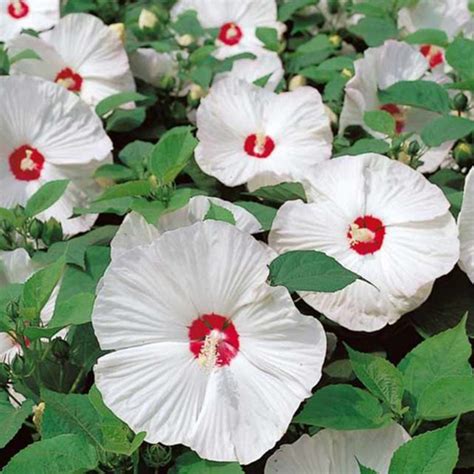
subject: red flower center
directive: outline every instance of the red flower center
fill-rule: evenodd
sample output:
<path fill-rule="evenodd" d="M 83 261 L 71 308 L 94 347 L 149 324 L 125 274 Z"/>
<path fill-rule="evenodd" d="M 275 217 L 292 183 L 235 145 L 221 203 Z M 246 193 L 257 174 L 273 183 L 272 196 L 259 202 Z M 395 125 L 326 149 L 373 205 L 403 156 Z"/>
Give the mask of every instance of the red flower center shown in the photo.
<path fill-rule="evenodd" d="M 380 107 L 380 109 L 385 111 L 389 113 L 395 119 L 396 125 L 396 131 L 398 134 L 402 132 L 405 126 L 406 122 L 405 112 L 398 106 L 394 104 L 385 104 Z"/>
<path fill-rule="evenodd" d="M 361 255 L 372 254 L 378 251 L 382 246 L 385 234 L 385 228 L 381 220 L 375 217 L 368 215 L 362 217 L 358 217 L 350 226 L 347 235 L 352 249 Z"/>
<path fill-rule="evenodd" d="M 9 159 L 9 163 L 11 171 L 17 180 L 28 181 L 36 180 L 40 177 L 43 167 L 45 159 L 43 155 L 36 149 L 28 145 L 24 145 L 14 150 Z"/>
<path fill-rule="evenodd" d="M 421 45 L 420 50 L 421 54 L 427 58 L 429 62 L 430 68 L 434 68 L 439 65 L 444 63 L 444 57 L 443 53 L 441 49 L 435 46 L 431 45 Z"/>
<path fill-rule="evenodd" d="M 252 134 L 247 137 L 244 144 L 244 149 L 247 154 L 254 157 L 259 158 L 266 158 L 270 156 L 273 151 L 275 147 L 275 143 L 271 137 L 260 134 Z"/>
<path fill-rule="evenodd" d="M 73 92 L 80 92 L 82 85 L 83 80 L 81 76 L 73 71 L 71 68 L 65 68 L 58 73 L 55 79 L 55 82 L 60 85 Z"/>
<path fill-rule="evenodd" d="M 242 39 L 243 35 L 242 31 L 240 27 L 234 23 L 230 22 L 225 24 L 221 27 L 219 32 L 218 39 L 223 43 L 229 46 L 233 46 L 239 43 Z"/>
<path fill-rule="evenodd" d="M 239 350 L 239 335 L 234 325 L 228 318 L 212 313 L 205 314 L 193 321 L 189 328 L 188 332 L 190 343 L 190 349 L 201 366 L 211 369 L 217 366 L 229 365 L 231 361 L 237 354 Z"/>
<path fill-rule="evenodd" d="M 11 0 L 9 4 L 7 9 L 8 13 L 12 18 L 16 19 L 20 19 L 28 15 L 29 11 L 29 7 L 27 3 L 23 0 Z"/>

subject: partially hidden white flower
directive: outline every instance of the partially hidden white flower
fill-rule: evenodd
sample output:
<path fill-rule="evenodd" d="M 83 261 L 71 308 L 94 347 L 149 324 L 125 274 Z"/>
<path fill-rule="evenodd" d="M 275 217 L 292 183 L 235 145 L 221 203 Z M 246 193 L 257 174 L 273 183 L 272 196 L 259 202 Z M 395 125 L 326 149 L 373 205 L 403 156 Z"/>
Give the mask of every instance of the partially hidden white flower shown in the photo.
<path fill-rule="evenodd" d="M 383 90 L 400 81 L 409 81 L 423 79 L 429 80 L 442 81 L 439 75 L 428 74 L 429 70 L 428 60 L 414 47 L 405 43 L 389 40 L 379 47 L 366 49 L 363 58 L 355 61 L 355 75 L 346 85 L 346 93 L 342 112 L 340 118 L 340 132 L 350 125 L 360 125 L 369 133 L 378 138 L 384 138 L 381 134 L 372 130 L 365 125 L 363 117 L 365 112 L 375 110 L 383 110 L 391 114 L 395 119 L 397 133 L 406 132 L 413 132 L 416 139 L 424 126 L 430 122 L 439 115 L 426 110 L 390 104 L 381 105 L 378 98 L 378 89 Z M 420 156 L 422 164 L 417 170 L 423 173 L 436 171 L 449 157 L 449 153 L 454 142 L 449 140 L 438 147 L 429 149 Z"/>
<path fill-rule="evenodd" d="M 234 61 L 231 71 L 218 74 L 214 79 L 214 83 L 227 78 L 241 79 L 251 83 L 262 79 L 267 78 L 264 88 L 271 91 L 275 91 L 284 76 L 284 71 L 282 63 L 279 57 L 276 53 L 266 53 L 258 56 L 254 59 L 243 59 Z"/>
<path fill-rule="evenodd" d="M 111 249 L 112 259 L 115 259 L 132 248 L 150 243 L 157 239 L 160 235 L 167 231 L 173 230 L 191 225 L 204 219 L 210 207 L 211 203 L 230 211 L 235 219 L 235 224 L 238 229 L 251 234 L 261 232 L 262 230 L 261 225 L 253 215 L 243 208 L 221 199 L 212 197 L 202 196 L 196 196 L 191 198 L 188 204 L 180 209 L 162 216 L 155 225 L 148 224 L 144 218 L 136 212 L 132 212 L 127 215 L 118 230 L 111 243 Z"/>
<path fill-rule="evenodd" d="M 80 13 L 68 15 L 61 19 L 57 26 L 51 30 L 43 33 L 38 38 L 25 34 L 19 36 L 10 41 L 7 45 L 10 55 L 14 55 L 26 50 L 32 50 L 42 59 L 25 59 L 15 62 L 11 68 L 11 74 L 23 74 L 38 76 L 61 85 L 70 91 L 78 93 L 83 100 L 91 105 L 95 105 L 106 97 L 122 92 L 135 90 L 135 84 L 130 69 L 128 58 L 123 45 L 118 36 L 103 23 L 100 19 L 92 15 Z"/>
<path fill-rule="evenodd" d="M 171 11 L 172 18 L 176 19 L 181 14 L 189 10 L 197 11 L 198 20 L 205 29 L 219 29 L 216 41 L 217 49 L 214 54 L 217 58 L 222 59 L 245 52 L 251 52 L 260 53 L 265 51 L 263 43 L 257 38 L 256 31 L 258 27 L 275 28 L 280 36 L 285 30 L 285 25 L 277 21 L 277 6 L 275 0 L 242 0 L 238 1 L 232 0 L 179 0 Z"/>
<path fill-rule="evenodd" d="M 107 406 L 136 432 L 145 431 L 148 443 L 183 444 L 197 452 L 202 458 L 218 461 L 236 461 L 245 465 L 259 458 L 282 437 L 302 400 L 310 396 L 312 387 L 319 381 L 326 350 L 326 337 L 317 319 L 299 314 L 286 289 L 267 285 L 268 265 L 275 256 L 270 249 L 230 224 L 216 221 L 206 221 L 165 233 L 148 245 L 132 249 L 111 263 L 103 278 L 92 317 L 94 329 L 101 347 L 112 352 L 99 359 L 94 369 L 96 383 Z"/>
<path fill-rule="evenodd" d="M 372 469 L 379 474 L 388 474 L 390 462 L 395 451 L 402 445 L 411 439 L 403 427 L 397 424 L 378 429 L 368 430 L 340 431 L 328 429 L 323 429 L 313 436 L 303 435 L 294 443 L 281 446 L 279 450 L 268 459 L 265 468 L 265 474 L 360 474 L 359 462 L 365 467 Z"/>
<path fill-rule="evenodd" d="M 276 184 L 283 181 L 299 181 L 330 157 L 332 145 L 332 132 L 319 92 L 311 87 L 301 87 L 295 91 L 278 94 L 266 90 L 241 80 L 225 79 L 213 85 L 208 96 L 202 100 L 197 112 L 197 135 L 200 142 L 196 149 L 196 161 L 205 173 L 215 177 L 228 186 L 235 186 L 247 183 L 251 189 L 257 187 L 256 181 L 266 181 L 266 184 Z"/>
<path fill-rule="evenodd" d="M 60 4 L 59 0 L 2 0 L 0 4 L 0 41 L 7 41 L 15 37 L 24 29 L 32 29 L 40 31 L 50 28 L 58 22 L 60 17 Z"/>
<path fill-rule="evenodd" d="M 157 18 L 156 14 L 151 11 L 144 8 L 144 9 L 141 10 L 138 21 L 138 25 L 140 29 L 153 28 L 155 27 L 158 22 L 158 18 Z"/>
<path fill-rule="evenodd" d="M 460 266 L 467 274 L 472 282 L 474 283 L 474 167 L 469 173 L 466 178 L 464 192 L 462 208 L 458 218 L 461 247 Z"/>
<path fill-rule="evenodd" d="M 130 65 L 134 76 L 156 87 L 160 86 L 160 82 L 163 77 L 174 77 L 178 74 L 179 66 L 176 56 L 177 53 L 160 53 L 152 48 L 139 48 L 130 54 Z"/>
<path fill-rule="evenodd" d="M 92 215 L 72 218 L 73 208 L 86 206 L 91 198 L 96 196 L 100 191 L 92 176 L 96 168 L 105 163 L 111 161 L 112 142 L 106 134 L 101 121 L 90 108 L 75 95 L 58 85 L 41 79 L 29 76 L 0 77 L 0 102 L 2 106 L 0 119 L 0 206 L 10 208 L 18 204 L 25 205 L 29 197 L 48 181 L 63 179 L 71 180 L 65 193 L 53 206 L 41 214 L 40 218 L 54 217 L 62 223 L 64 232 L 70 235 L 88 230 L 95 221 L 96 217 Z"/>
<path fill-rule="evenodd" d="M 419 306 L 429 296 L 434 280 L 450 271 L 459 259 L 459 242 L 456 224 L 449 210 L 449 204 L 442 191 L 423 176 L 406 165 L 377 154 L 340 157 L 324 163 L 305 185 L 308 202 L 292 201 L 285 203 L 278 211 L 269 236 L 269 245 L 280 253 L 292 250 L 318 250 L 334 258 L 345 267 L 363 277 L 370 283 L 360 280 L 335 293 L 303 292 L 302 297 L 309 305 L 348 329 L 371 332 L 394 323 L 404 314 Z"/>

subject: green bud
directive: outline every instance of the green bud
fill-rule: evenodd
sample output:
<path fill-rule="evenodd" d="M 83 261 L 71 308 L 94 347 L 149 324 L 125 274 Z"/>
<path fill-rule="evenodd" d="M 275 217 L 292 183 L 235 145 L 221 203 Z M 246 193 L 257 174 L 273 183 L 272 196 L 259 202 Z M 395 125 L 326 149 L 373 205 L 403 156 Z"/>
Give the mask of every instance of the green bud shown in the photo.
<path fill-rule="evenodd" d="M 465 112 L 468 106 L 468 99 L 467 97 L 464 93 L 460 92 L 456 94 L 452 100 L 452 105 L 453 109 L 459 112 Z"/>
<path fill-rule="evenodd" d="M 33 239 L 37 239 L 41 236 L 43 229 L 43 223 L 37 219 L 35 219 L 30 223 L 29 227 L 29 231 L 30 235 Z"/>
<path fill-rule="evenodd" d="M 474 165 L 474 151 L 472 145 L 462 142 L 457 144 L 455 148 L 453 153 L 455 160 L 461 169 L 466 167 L 470 167 Z"/>
<path fill-rule="evenodd" d="M 22 206 L 18 205 L 13 208 L 13 213 L 14 213 L 16 217 L 23 217 L 24 215 L 24 208 Z"/>
<path fill-rule="evenodd" d="M 8 302 L 6 306 L 6 313 L 8 317 L 11 321 L 15 321 L 19 316 L 19 302 L 14 300 L 9 302 Z"/>
<path fill-rule="evenodd" d="M 407 151 L 410 156 L 414 156 L 418 154 L 421 148 L 420 145 L 417 140 L 414 140 L 410 142 L 408 146 Z"/>
<path fill-rule="evenodd" d="M 43 241 L 46 245 L 50 245 L 63 239 L 63 233 L 61 224 L 54 218 L 50 218 L 43 226 L 41 237 Z"/>
<path fill-rule="evenodd" d="M 147 466 L 154 468 L 162 467 L 166 465 L 171 461 L 172 457 L 172 451 L 171 447 L 160 445 L 162 444 L 156 444 L 152 445 L 148 445 L 144 453 L 144 460 Z"/>
<path fill-rule="evenodd" d="M 10 371 L 8 365 L 4 363 L 0 363 L 0 388 L 5 388 L 8 383 L 10 379 Z"/>
<path fill-rule="evenodd" d="M 51 351 L 54 357 L 60 360 L 66 360 L 69 358 L 70 346 L 68 342 L 63 339 L 59 338 L 55 338 L 57 339 L 53 339 L 51 343 L 52 345 Z"/>

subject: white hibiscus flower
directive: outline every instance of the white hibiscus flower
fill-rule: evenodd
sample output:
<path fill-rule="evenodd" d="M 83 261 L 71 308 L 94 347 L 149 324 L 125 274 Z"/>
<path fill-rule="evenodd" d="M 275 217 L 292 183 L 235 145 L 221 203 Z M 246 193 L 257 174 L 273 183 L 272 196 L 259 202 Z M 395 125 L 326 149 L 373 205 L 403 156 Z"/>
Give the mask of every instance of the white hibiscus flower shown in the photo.
<path fill-rule="evenodd" d="M 469 173 L 466 179 L 464 193 L 462 208 L 458 219 L 461 247 L 460 267 L 466 272 L 472 282 L 474 283 L 474 167 Z"/>
<path fill-rule="evenodd" d="M 236 461 L 247 464 L 259 458 L 282 437 L 302 400 L 310 396 L 312 387 L 319 381 L 326 350 L 326 338 L 319 322 L 298 312 L 286 289 L 267 286 L 268 265 L 274 256 L 270 249 L 230 224 L 216 221 L 205 221 L 164 234 L 149 245 L 135 248 L 113 261 L 103 278 L 92 318 L 95 331 L 102 349 L 115 351 L 99 359 L 95 369 L 96 382 L 107 406 L 136 432 L 146 431 L 148 443 L 183 444 L 194 450 L 203 458 L 218 461 Z"/>
<path fill-rule="evenodd" d="M 363 117 L 366 111 L 379 110 L 384 110 L 389 113 L 395 118 L 397 132 L 413 132 L 417 138 L 423 127 L 439 115 L 432 112 L 420 109 L 389 104 L 383 105 L 379 102 L 377 94 L 379 89 L 385 89 L 400 81 L 407 81 L 424 79 L 440 81 L 442 79 L 437 75 L 428 75 L 429 65 L 428 61 L 414 46 L 388 39 L 381 47 L 366 49 L 363 58 L 355 61 L 355 76 L 347 83 L 343 109 L 340 118 L 340 132 L 350 125 L 360 125 L 369 133 L 378 138 L 382 138 L 382 135 L 368 128 L 364 123 Z M 450 140 L 439 147 L 428 149 L 421 157 L 423 163 L 417 170 L 423 173 L 433 172 L 449 159 L 449 154 L 454 142 Z"/>
<path fill-rule="evenodd" d="M 94 224 L 95 216 L 87 216 L 70 219 L 73 213 L 73 208 L 87 205 L 89 199 L 99 193 L 99 188 L 91 177 L 97 167 L 109 161 L 112 143 L 103 128 L 102 122 L 85 103 L 62 87 L 44 80 L 27 76 L 0 77 L 0 102 L 2 106 L 0 119 L 0 206 L 10 208 L 18 204 L 24 205 L 30 196 L 45 183 L 52 180 L 67 179 L 71 180 L 63 197 L 49 209 L 41 214 L 40 218 L 53 217 L 61 221 L 65 234 L 72 234 L 88 230 Z"/>
<path fill-rule="evenodd" d="M 24 29 L 32 29 L 40 31 L 48 29 L 55 25 L 59 21 L 60 13 L 60 0 L 2 0 L 0 3 L 0 41 L 6 41 L 11 39 L 18 35 Z"/>
<path fill-rule="evenodd" d="M 279 57 L 276 53 L 266 53 L 258 56 L 254 59 L 245 59 L 234 61 L 231 71 L 223 73 L 217 74 L 213 83 L 230 77 L 237 79 L 241 79 L 246 81 L 252 83 L 260 79 L 268 77 L 264 88 L 271 91 L 275 91 L 284 76 L 284 71 L 282 63 Z"/>
<path fill-rule="evenodd" d="M 10 55 L 14 55 L 22 51 L 29 49 L 37 53 L 41 60 L 35 59 L 20 60 L 12 65 L 11 73 L 38 76 L 61 85 L 70 91 L 78 93 L 84 101 L 91 105 L 95 105 L 103 99 L 116 93 L 135 90 L 135 84 L 130 70 L 128 58 L 122 43 L 115 33 L 106 26 L 100 19 L 91 14 L 69 14 L 61 19 L 57 26 L 51 30 L 41 34 L 39 38 L 24 34 L 10 41 L 7 45 Z"/>
<path fill-rule="evenodd" d="M 176 53 L 160 53 L 152 48 L 138 48 L 137 50 L 130 54 L 130 65 L 134 76 L 156 87 L 160 86 L 162 78 L 167 76 L 174 77 L 178 74 L 179 70 L 178 63 L 176 59 Z"/>
<path fill-rule="evenodd" d="M 166 231 L 173 230 L 191 225 L 204 219 L 212 203 L 230 211 L 234 217 L 235 221 L 235 226 L 239 229 L 250 234 L 257 233 L 262 231 L 261 225 L 253 215 L 243 208 L 221 199 L 212 197 L 202 196 L 196 196 L 191 198 L 188 204 L 180 209 L 162 216 L 155 225 L 148 224 L 146 220 L 139 214 L 135 212 L 129 213 L 125 218 L 114 237 L 111 243 L 112 260 L 134 247 L 149 244 Z"/>
<path fill-rule="evenodd" d="M 275 0 L 242 0 L 238 1 L 232 0 L 179 0 L 173 8 L 171 14 L 172 18 L 176 19 L 179 15 L 189 10 L 195 10 L 202 26 L 207 29 L 219 29 L 216 42 L 217 50 L 213 53 L 217 58 L 222 59 L 245 52 L 251 52 L 260 53 L 266 51 L 262 42 L 256 37 L 256 28 L 263 27 L 275 28 L 280 35 L 285 31 L 285 25 L 277 21 L 277 6 Z"/>
<path fill-rule="evenodd" d="M 284 181 L 297 181 L 302 179 L 320 163 L 330 158 L 332 143 L 332 132 L 319 92 L 311 87 L 302 87 L 292 92 L 276 94 L 241 80 L 227 79 L 218 82 L 212 87 L 208 96 L 202 100 L 197 112 L 197 135 L 200 142 L 195 151 L 196 161 L 205 173 L 215 177 L 228 186 L 235 186 L 248 183 L 251 190 L 267 180 L 266 184 L 274 184 Z"/>
<path fill-rule="evenodd" d="M 365 467 L 372 469 L 379 474 L 388 474 L 391 459 L 395 451 L 403 444 L 411 439 L 407 432 L 397 423 L 390 426 L 373 430 L 338 431 L 325 428 L 312 437 L 305 434 L 294 443 L 289 445 L 284 445 L 268 459 L 265 468 L 265 474 L 360 474 L 359 462 Z"/>
<path fill-rule="evenodd" d="M 424 176 L 405 165 L 378 154 L 366 154 L 354 157 L 348 156 L 334 159 L 320 166 L 317 172 L 306 185 L 308 204 L 298 201 L 287 202 L 279 209 L 269 236 L 269 244 L 280 253 L 292 250 L 315 250 L 324 252 L 374 285 L 359 280 L 340 291 L 333 293 L 303 293 L 302 297 L 311 306 L 346 328 L 370 332 L 394 323 L 405 313 L 417 307 L 428 297 L 434 280 L 450 271 L 459 258 L 459 244 L 456 224 L 449 211 L 449 204 L 440 189 L 428 181 Z"/>

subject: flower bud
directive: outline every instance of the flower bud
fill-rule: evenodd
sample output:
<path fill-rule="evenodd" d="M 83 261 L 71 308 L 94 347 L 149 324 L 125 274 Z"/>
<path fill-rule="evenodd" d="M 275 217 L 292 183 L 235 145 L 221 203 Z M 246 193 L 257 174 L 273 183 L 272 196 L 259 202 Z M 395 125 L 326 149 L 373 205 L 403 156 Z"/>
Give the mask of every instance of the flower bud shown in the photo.
<path fill-rule="evenodd" d="M 193 36 L 189 34 L 186 34 L 179 36 L 176 41 L 182 47 L 187 47 L 191 45 L 194 41 L 195 40 Z"/>
<path fill-rule="evenodd" d="M 453 109 L 459 112 L 465 112 L 468 106 L 468 99 L 466 95 L 464 93 L 460 92 L 460 93 L 456 94 L 453 99 L 452 102 Z"/>
<path fill-rule="evenodd" d="M 338 34 L 334 34 L 329 36 L 329 41 L 333 46 L 337 48 L 341 46 L 342 42 L 342 38 Z"/>
<path fill-rule="evenodd" d="M 324 105 L 324 108 L 325 112 L 329 119 L 332 125 L 336 125 L 338 121 L 338 118 L 331 108 L 326 105 Z"/>
<path fill-rule="evenodd" d="M 146 28 L 151 29 L 155 27 L 158 21 L 158 19 L 156 15 L 152 12 L 151 11 L 146 9 L 142 9 L 139 16 L 138 23 L 139 28 L 142 30 Z"/>
<path fill-rule="evenodd" d="M 407 148 L 407 151 L 410 156 L 414 156 L 418 154 L 421 148 L 420 145 L 417 140 L 412 140 L 409 144 Z"/>
<path fill-rule="evenodd" d="M 193 83 L 190 87 L 190 89 L 189 96 L 192 101 L 196 101 L 202 98 L 206 95 L 206 91 L 200 86 L 197 84 Z"/>
<path fill-rule="evenodd" d="M 474 151 L 472 145 L 462 142 L 456 145 L 453 155 L 456 162 L 461 169 L 467 167 L 474 166 Z"/>
<path fill-rule="evenodd" d="M 30 223 L 29 228 L 29 232 L 30 236 L 34 239 L 38 239 L 41 235 L 43 230 L 43 223 L 37 219 L 35 219 Z"/>
<path fill-rule="evenodd" d="M 51 344 L 52 346 L 51 351 L 54 357 L 59 360 L 67 360 L 69 356 L 70 348 L 70 346 L 68 342 L 63 339 L 59 338 L 57 338 L 52 340 Z"/>
<path fill-rule="evenodd" d="M 296 75 L 291 78 L 291 79 L 288 86 L 289 91 L 293 91 L 307 84 L 307 80 L 304 76 L 300 75 Z"/>
<path fill-rule="evenodd" d="M 123 45 L 125 42 L 125 27 L 123 23 L 115 23 L 110 25 L 109 24 L 109 29 L 116 34 L 119 39 Z"/>
<path fill-rule="evenodd" d="M 41 237 L 43 241 L 46 245 L 50 245 L 56 242 L 61 241 L 63 237 L 63 233 L 61 224 L 55 218 L 51 218 L 45 223 L 44 223 L 42 232 Z"/>
<path fill-rule="evenodd" d="M 341 71 L 341 75 L 349 79 L 353 76 L 353 74 L 351 70 L 347 68 L 343 68 Z"/>
<path fill-rule="evenodd" d="M 32 420 L 37 430 L 40 431 L 41 429 L 41 423 L 45 408 L 45 404 L 44 402 L 40 402 L 39 404 L 34 406 L 33 409 L 33 418 Z"/>
<path fill-rule="evenodd" d="M 156 468 L 164 466 L 170 462 L 172 457 L 172 451 L 170 447 L 159 444 L 148 445 L 144 453 L 144 459 L 146 464 L 150 467 Z"/>

